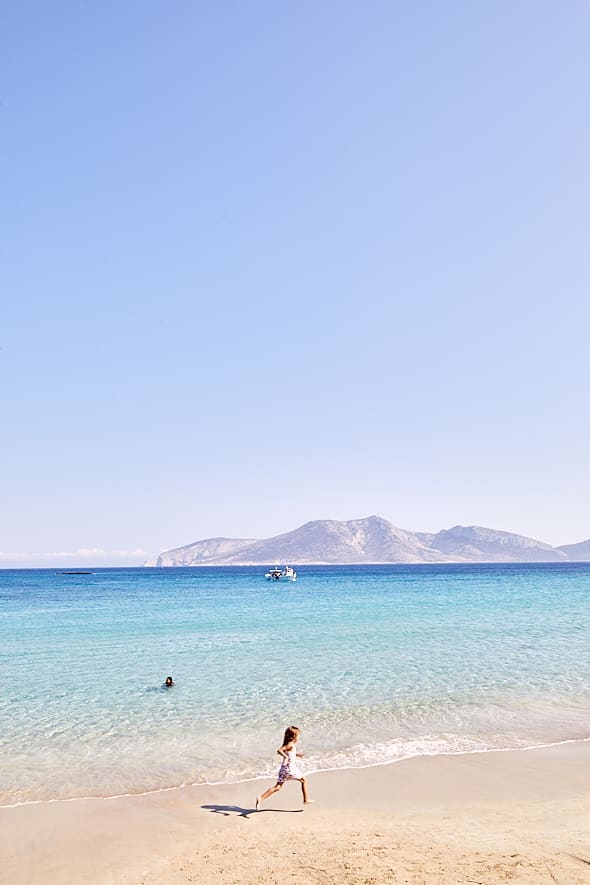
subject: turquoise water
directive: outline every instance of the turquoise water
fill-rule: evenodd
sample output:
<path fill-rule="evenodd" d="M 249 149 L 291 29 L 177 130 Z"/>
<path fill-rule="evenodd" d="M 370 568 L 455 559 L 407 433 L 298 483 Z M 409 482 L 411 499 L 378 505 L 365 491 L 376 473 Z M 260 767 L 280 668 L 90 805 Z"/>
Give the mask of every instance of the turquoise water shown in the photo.
<path fill-rule="evenodd" d="M 590 564 L 443 566 L 301 567 L 296 585 L 264 582 L 264 568 L 101 570 L 92 575 L 60 575 L 50 571 L 0 571 L 0 804 L 71 797 L 120 795 L 192 783 L 230 781 L 275 774 L 276 750 L 286 724 L 299 724 L 308 771 L 388 762 L 418 754 L 524 747 L 590 737 Z M 160 684 L 171 673 L 177 686 L 164 691 Z"/>

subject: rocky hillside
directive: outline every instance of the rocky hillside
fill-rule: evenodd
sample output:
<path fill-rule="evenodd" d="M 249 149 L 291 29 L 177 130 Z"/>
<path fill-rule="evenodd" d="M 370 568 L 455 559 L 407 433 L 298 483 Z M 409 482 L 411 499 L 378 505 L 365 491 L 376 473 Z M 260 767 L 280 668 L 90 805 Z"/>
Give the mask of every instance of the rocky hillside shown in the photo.
<path fill-rule="evenodd" d="M 195 565 L 218 564 L 226 559 L 242 548 L 255 544 L 255 540 L 219 538 L 215 538 L 195 542 L 191 544 L 161 553 L 155 562 L 146 564 L 158 566 L 186 566 Z"/>
<path fill-rule="evenodd" d="M 565 554 L 570 561 L 590 561 L 590 539 L 578 543 L 567 545 L 563 545 L 557 548 Z"/>
<path fill-rule="evenodd" d="M 395 527 L 380 517 L 373 516 L 369 518 L 344 522 L 329 520 L 312 521 L 291 532 L 258 542 L 250 547 L 244 548 L 231 557 L 231 564 L 261 564 L 283 562 L 336 564 L 341 563 L 393 562 L 408 563 L 441 561 L 440 554 L 430 549 L 419 540 L 415 534 Z M 446 555 L 442 553 L 442 561 L 450 561 Z"/>
<path fill-rule="evenodd" d="M 263 540 L 217 538 L 204 540 L 162 553 L 156 560 L 145 565 L 170 566 L 225 565 L 322 564 L 378 563 L 489 562 L 562 562 L 572 559 L 590 559 L 590 541 L 558 548 L 534 539 L 503 531 L 476 526 L 458 526 L 435 533 L 411 532 L 397 527 L 376 515 L 363 519 L 346 521 L 320 520 L 309 522 L 290 532 Z"/>
<path fill-rule="evenodd" d="M 474 526 L 456 526 L 450 529 L 443 530 L 432 536 L 430 543 L 431 548 L 446 554 L 456 560 L 489 562 L 512 561 L 534 562 L 567 560 L 567 556 L 564 552 L 537 540 L 503 531 Z"/>

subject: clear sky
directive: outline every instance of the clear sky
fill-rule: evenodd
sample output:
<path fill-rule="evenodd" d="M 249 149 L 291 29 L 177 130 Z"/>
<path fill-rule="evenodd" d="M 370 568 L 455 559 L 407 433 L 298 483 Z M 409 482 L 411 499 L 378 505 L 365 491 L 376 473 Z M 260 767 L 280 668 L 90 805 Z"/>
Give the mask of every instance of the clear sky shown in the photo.
<path fill-rule="evenodd" d="M 1 505 L 0 566 L 135 563 L 162 550 L 213 536 L 267 537 L 316 518 L 349 519 L 378 514 L 409 530 L 433 531 L 456 524 L 477 524 L 523 533 L 557 545 L 590 538 L 589 406 L 590 4 L 584 0 L 285 2 L 106 0 L 98 2 L 4 3 L 0 13 L 0 286 Z"/>

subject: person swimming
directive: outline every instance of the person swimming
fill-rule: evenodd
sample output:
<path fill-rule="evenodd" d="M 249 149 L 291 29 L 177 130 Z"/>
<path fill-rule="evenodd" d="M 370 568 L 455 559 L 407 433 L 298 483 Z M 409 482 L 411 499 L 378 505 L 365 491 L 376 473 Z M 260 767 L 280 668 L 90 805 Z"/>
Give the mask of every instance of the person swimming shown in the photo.
<path fill-rule="evenodd" d="M 172 687 L 176 684 L 175 683 L 173 679 L 172 676 L 168 676 L 162 686 L 166 688 Z"/>

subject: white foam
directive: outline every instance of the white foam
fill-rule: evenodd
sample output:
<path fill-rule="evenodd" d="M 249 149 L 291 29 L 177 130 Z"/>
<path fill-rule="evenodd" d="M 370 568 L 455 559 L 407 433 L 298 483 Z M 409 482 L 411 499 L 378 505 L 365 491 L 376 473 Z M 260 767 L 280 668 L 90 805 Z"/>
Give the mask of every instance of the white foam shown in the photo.
<path fill-rule="evenodd" d="M 410 752 L 392 759 L 356 764 L 311 768 L 306 771 L 309 775 L 350 770 L 360 770 L 399 763 L 411 758 L 423 757 L 468 755 L 490 753 L 515 752 L 525 752 L 572 744 L 590 742 L 589 737 L 568 739 L 519 747 L 483 747 L 466 750 L 461 749 L 427 750 Z M 264 774 L 233 780 L 196 782 L 178 784 L 149 790 L 101 796 L 97 795 L 43 799 L 33 799 L 0 806 L 1 810 L 31 805 L 70 802 L 115 800 L 159 794 L 187 788 L 197 788 L 223 786 L 266 780 L 273 775 Z"/>

